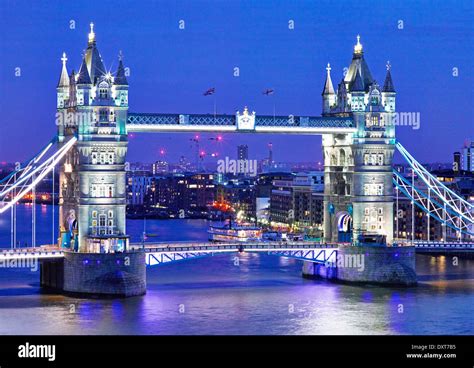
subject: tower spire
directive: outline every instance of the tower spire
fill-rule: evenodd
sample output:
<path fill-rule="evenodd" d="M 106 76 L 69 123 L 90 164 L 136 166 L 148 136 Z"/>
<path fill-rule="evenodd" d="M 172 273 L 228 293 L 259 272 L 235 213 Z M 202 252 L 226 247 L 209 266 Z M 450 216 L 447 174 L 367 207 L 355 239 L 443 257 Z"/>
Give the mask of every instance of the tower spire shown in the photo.
<path fill-rule="evenodd" d="M 121 50 L 119 53 L 119 63 L 117 71 L 115 75 L 114 82 L 115 85 L 128 85 L 127 79 L 126 78 L 125 71 L 122 60 L 123 60 L 123 55 Z"/>
<path fill-rule="evenodd" d="M 62 69 L 60 79 L 58 85 L 58 87 L 68 87 L 69 85 L 69 78 L 66 66 L 67 59 L 66 54 L 67 53 L 63 52 L 61 60 L 62 62 Z"/>
<path fill-rule="evenodd" d="M 88 44 L 87 48 L 85 52 L 85 60 L 90 78 L 93 83 L 96 83 L 98 77 L 104 76 L 107 72 L 104 66 L 100 55 L 96 45 L 96 41 L 94 29 L 94 23 L 90 23 L 90 32 L 88 36 Z"/>
<path fill-rule="evenodd" d="M 383 87 L 382 92 L 395 92 L 395 90 L 391 75 L 391 65 L 389 61 L 388 60 L 386 65 L 387 71 L 385 81 Z"/>
<path fill-rule="evenodd" d="M 95 41 L 94 25 L 95 24 L 91 22 L 90 25 L 90 31 L 88 35 L 89 44 L 90 43 L 94 43 Z"/>
<path fill-rule="evenodd" d="M 325 84 L 322 95 L 324 95 L 335 94 L 335 93 L 332 82 L 330 72 L 331 70 L 330 63 L 328 63 L 326 68 L 327 72 L 327 74 Z"/>
<path fill-rule="evenodd" d="M 354 53 L 357 54 L 362 54 L 363 50 L 363 47 L 361 43 L 360 42 L 360 35 L 357 35 L 357 43 L 354 47 Z"/>

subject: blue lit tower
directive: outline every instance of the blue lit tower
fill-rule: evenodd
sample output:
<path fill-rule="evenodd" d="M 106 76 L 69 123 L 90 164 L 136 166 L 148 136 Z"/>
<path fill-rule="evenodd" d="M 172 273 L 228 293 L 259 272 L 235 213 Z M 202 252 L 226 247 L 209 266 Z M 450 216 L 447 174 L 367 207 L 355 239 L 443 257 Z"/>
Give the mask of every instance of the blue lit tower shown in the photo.
<path fill-rule="evenodd" d="M 359 233 L 385 235 L 389 244 L 393 238 L 393 199 L 392 166 L 395 138 L 395 131 L 392 117 L 395 112 L 395 99 L 396 95 L 391 75 L 389 63 L 383 89 L 379 86 L 372 76 L 364 57 L 363 48 L 358 35 L 351 63 L 345 76 L 339 84 L 337 94 L 333 90 L 329 67 L 323 94 L 323 116 L 352 116 L 358 131 L 353 134 L 323 134 L 323 149 L 325 164 L 325 195 L 324 232 L 326 241 L 348 241 L 352 238 L 356 240 Z"/>
<path fill-rule="evenodd" d="M 60 144 L 75 134 L 78 139 L 76 146 L 65 157 L 60 168 L 60 241 L 63 246 L 81 252 L 97 253 L 118 250 L 124 250 L 127 244 L 125 212 L 126 202 L 125 177 L 125 159 L 127 151 L 126 125 L 128 106 L 128 84 L 121 54 L 115 76 L 106 70 L 96 44 L 96 38 L 92 22 L 87 47 L 83 56 L 81 65 L 77 75 L 73 71 L 69 76 L 66 67 L 66 58 L 63 54 L 63 65 L 60 79 L 57 89 L 57 105 L 58 117 L 64 117 L 58 125 L 58 135 Z"/>

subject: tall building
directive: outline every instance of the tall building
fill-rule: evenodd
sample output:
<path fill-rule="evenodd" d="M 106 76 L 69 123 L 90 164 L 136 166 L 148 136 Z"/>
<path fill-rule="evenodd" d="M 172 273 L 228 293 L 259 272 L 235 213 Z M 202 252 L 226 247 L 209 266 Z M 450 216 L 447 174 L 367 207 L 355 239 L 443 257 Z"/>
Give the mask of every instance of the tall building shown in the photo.
<path fill-rule="evenodd" d="M 455 172 L 459 172 L 461 169 L 461 153 L 459 152 L 454 152 L 453 157 L 453 171 Z"/>
<path fill-rule="evenodd" d="M 474 172 L 474 141 L 470 141 L 472 142 L 468 143 L 463 147 L 462 152 L 462 156 L 461 169 L 465 171 Z"/>
<path fill-rule="evenodd" d="M 60 212 L 59 219 L 61 244 L 65 247 L 84 252 L 100 252 L 104 250 L 125 250 L 128 241 L 125 218 L 126 193 L 125 158 L 127 150 L 126 124 L 128 105 L 128 85 L 121 55 L 115 75 L 107 72 L 97 47 L 92 23 L 86 48 L 78 74 L 72 72 L 68 74 L 66 66 L 67 57 L 64 53 L 62 59 L 63 65 L 57 89 L 57 111 L 59 115 L 73 115 L 73 123 L 58 124 L 58 137 L 60 146 L 73 136 L 78 136 L 77 144 L 70 150 L 61 163 L 60 172 Z"/>
<path fill-rule="evenodd" d="M 237 148 L 237 159 L 240 160 L 248 160 L 248 146 L 246 145 L 239 145 Z"/>

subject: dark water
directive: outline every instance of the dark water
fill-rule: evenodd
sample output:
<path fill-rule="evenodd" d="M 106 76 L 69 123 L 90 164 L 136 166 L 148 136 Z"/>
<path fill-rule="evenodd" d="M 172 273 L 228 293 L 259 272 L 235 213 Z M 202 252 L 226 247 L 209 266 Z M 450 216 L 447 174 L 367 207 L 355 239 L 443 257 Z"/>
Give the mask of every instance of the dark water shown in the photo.
<path fill-rule="evenodd" d="M 38 272 L 22 269 L 0 269 L 0 334 L 474 334 L 473 308 L 474 304 L 474 261 L 463 260 L 455 267 L 449 257 L 417 256 L 417 270 L 420 282 L 418 287 L 408 289 L 341 285 L 325 281 L 306 280 L 301 278 L 301 262 L 263 255 L 243 254 L 238 255 L 223 255 L 148 268 L 148 292 L 146 296 L 119 300 L 91 300 L 41 294 L 38 283 Z M 176 240 L 206 240 L 207 222 L 200 220 L 147 220 L 147 231 L 160 235 L 155 241 Z M 51 240 L 51 206 L 38 207 L 38 243 L 45 243 Z M 20 206 L 18 231 L 21 242 L 31 244 L 31 207 Z M 0 216 L 0 244 L 10 246 L 10 216 Z M 143 230 L 143 221 L 129 220 L 127 229 L 136 241 Z"/>

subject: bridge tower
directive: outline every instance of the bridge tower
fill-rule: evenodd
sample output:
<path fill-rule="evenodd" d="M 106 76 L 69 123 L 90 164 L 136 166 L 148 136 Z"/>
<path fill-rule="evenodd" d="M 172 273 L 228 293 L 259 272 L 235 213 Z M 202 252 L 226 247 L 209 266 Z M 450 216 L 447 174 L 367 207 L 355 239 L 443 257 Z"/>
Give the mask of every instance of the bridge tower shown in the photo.
<path fill-rule="evenodd" d="M 128 106 L 128 85 L 121 55 L 119 56 L 118 67 L 114 76 L 106 70 L 96 44 L 96 38 L 92 22 L 87 47 L 83 55 L 81 66 L 77 74 L 73 71 L 68 76 L 65 53 L 62 58 L 63 63 L 61 75 L 57 90 L 57 119 L 59 144 L 63 144 L 70 136 L 77 136 L 78 140 L 75 146 L 66 156 L 60 166 L 60 193 L 59 197 L 60 211 L 60 244 L 75 251 L 93 253 L 121 251 L 127 249 L 128 239 L 126 232 L 126 194 L 125 161 L 127 150 L 127 141 L 126 126 Z"/>
<path fill-rule="evenodd" d="M 372 234 L 385 235 L 388 243 L 393 241 L 393 199 L 392 164 L 395 141 L 394 116 L 396 95 L 391 75 L 389 63 L 383 89 L 379 86 L 372 76 L 364 57 L 362 44 L 358 35 L 351 63 L 345 76 L 339 84 L 337 94 L 333 90 L 329 67 L 322 96 L 323 102 L 323 116 L 352 116 L 358 132 L 351 134 L 323 134 L 323 149 L 325 169 L 324 232 L 326 241 L 353 241 L 357 244 L 358 234 Z"/>

